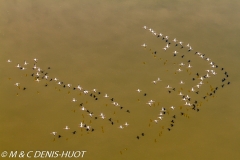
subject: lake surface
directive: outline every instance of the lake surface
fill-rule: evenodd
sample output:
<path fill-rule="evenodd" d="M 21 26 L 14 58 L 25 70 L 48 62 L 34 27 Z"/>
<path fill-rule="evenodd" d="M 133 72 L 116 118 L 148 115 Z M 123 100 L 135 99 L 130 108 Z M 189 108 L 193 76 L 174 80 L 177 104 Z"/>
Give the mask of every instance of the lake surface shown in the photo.
<path fill-rule="evenodd" d="M 240 56 L 239 51 L 240 31 L 239 12 L 240 2 L 223 0 L 199 1 L 194 2 L 189 0 L 173 1 L 162 0 L 138 1 L 80 1 L 74 0 L 66 1 L 58 0 L 14 1 L 0 0 L 0 79 L 1 83 L 0 88 L 1 105 L 0 152 L 7 151 L 87 151 L 83 159 L 212 159 L 237 159 L 240 155 L 239 100 L 240 77 L 239 70 Z M 207 61 L 194 54 L 198 51 L 208 57 L 220 67 L 215 69 L 218 75 L 203 80 L 204 84 L 198 95 L 190 91 L 210 66 Z M 190 95 L 191 99 L 197 100 L 199 112 L 186 106 L 178 95 L 180 91 Z M 42 69 L 51 77 L 47 80 L 42 79 L 39 83 L 30 75 L 37 72 L 31 68 L 35 64 Z M 158 33 L 169 36 L 170 48 L 164 51 L 165 41 L 150 32 L 149 27 Z M 73 88 L 79 84 L 96 96 L 98 100 Z M 67 84 L 73 84 L 70 88 L 59 85 L 55 81 L 48 80 L 55 77 Z M 95 131 L 88 131 L 79 127 L 80 121 L 92 127 Z M 167 109 L 162 121 L 157 118 L 162 106 Z M 26 70 L 21 70 L 16 67 L 18 63 L 23 66 L 25 60 L 29 63 Z M 173 38 L 183 42 L 183 49 L 178 46 L 174 46 Z M 80 103 L 95 115 L 91 118 L 86 111 L 82 111 Z M 179 54 L 173 57 L 174 47 L 178 47 Z M 113 105 L 110 98 L 119 103 L 122 108 Z M 219 88 L 213 96 L 209 96 L 217 85 Z M 193 49 L 189 53 L 186 46 L 189 42 Z M 176 91 L 164 87 L 168 85 L 175 87 Z M 155 100 L 151 107 L 146 103 L 150 100 Z M 155 84 L 151 82 L 158 78 L 162 78 Z M 105 119 L 100 118 L 100 113 L 104 113 Z M 54 131 L 58 132 L 56 136 L 49 134 Z M 184 67 L 178 66 L 181 62 L 185 63 Z M 69 126 L 70 130 L 64 130 L 64 126 Z M 194 67 L 188 69 L 188 62 Z M 14 86 L 16 82 L 20 83 L 20 87 Z M 176 70 L 180 68 L 184 69 L 181 73 Z M 140 45 L 147 43 L 146 49 Z M 95 87 L 99 93 L 93 93 Z M 129 122 L 129 126 L 124 126 L 125 122 Z M 103 97 L 106 92 L 110 97 Z M 179 84 L 180 80 L 184 81 L 183 85 Z M 222 78 L 227 78 L 223 84 Z M 37 64 L 33 59 L 38 58 Z M 138 94 L 137 89 L 143 90 Z M 108 118 L 112 118 L 112 125 Z M 73 102 L 74 97 L 78 102 Z M 199 72 L 200 77 L 195 76 Z M 175 106 L 174 110 L 169 108 Z M 158 119 L 158 123 L 153 122 Z M 76 134 L 71 133 L 76 130 Z M 8 63 L 9 58 L 12 62 Z M 124 128 L 120 129 L 121 124 Z M 56 137 L 60 134 L 61 138 Z"/>

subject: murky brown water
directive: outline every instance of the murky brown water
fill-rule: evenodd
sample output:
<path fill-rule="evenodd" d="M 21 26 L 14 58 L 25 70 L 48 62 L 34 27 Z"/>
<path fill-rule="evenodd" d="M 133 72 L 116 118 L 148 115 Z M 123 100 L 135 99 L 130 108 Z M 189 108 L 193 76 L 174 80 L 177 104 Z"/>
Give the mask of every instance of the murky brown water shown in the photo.
<path fill-rule="evenodd" d="M 240 24 L 238 20 L 240 14 L 238 1 L 203 1 L 193 2 L 188 0 L 172 2 L 168 1 L 113 1 L 109 2 L 97 1 L 64 1 L 60 0 L 50 1 L 14 1 L 0 0 L 0 31 L 1 105 L 0 152 L 7 151 L 53 150 L 68 151 L 87 150 L 84 159 L 218 159 L 236 159 L 240 156 L 238 115 L 240 111 L 238 102 L 239 74 L 239 44 Z M 42 81 L 38 83 L 31 77 L 33 62 L 33 58 L 38 58 L 38 66 L 46 70 L 50 77 L 56 77 L 65 83 L 80 84 L 84 89 L 91 90 L 96 87 L 101 93 L 96 101 L 88 95 L 60 86 L 53 82 Z M 197 83 L 191 80 L 197 73 L 204 75 L 205 71 L 209 66 L 206 61 L 194 55 L 196 51 L 203 53 L 219 66 L 216 70 L 217 74 L 204 81 L 205 85 L 200 91 L 199 95 L 187 91 Z M 175 46 L 170 47 L 165 53 L 162 48 L 167 44 L 143 28 L 144 25 L 169 36 L 170 42 L 174 37 L 184 42 L 184 46 L 189 42 L 194 49 L 190 52 L 184 51 L 185 57 L 181 58 L 182 50 L 178 48 L 179 54 L 175 57 L 171 56 Z M 178 91 L 183 91 L 201 104 L 199 113 L 185 106 L 181 98 L 177 95 Z M 84 112 L 80 110 L 79 103 L 84 103 L 84 106 L 98 116 L 102 111 L 106 116 L 105 120 L 91 118 Z M 204 100 L 203 96 L 211 92 L 209 87 L 222 86 L 221 80 L 225 77 L 224 72 L 227 71 L 228 77 L 223 88 L 220 87 L 215 95 Z M 187 64 L 187 60 L 191 60 L 192 68 L 187 71 L 186 66 L 183 73 L 176 72 L 181 61 Z M 168 111 L 162 120 L 156 124 L 152 122 L 157 116 L 162 107 L 166 107 Z M 103 97 L 106 92 L 125 108 L 121 109 L 112 105 L 110 100 Z M 95 128 L 94 132 L 88 132 L 79 128 L 78 123 L 83 122 Z M 23 72 L 15 67 L 18 63 L 23 64 L 24 60 L 30 63 Z M 169 84 L 177 88 L 169 93 L 165 87 Z M 156 101 L 151 108 L 146 104 L 151 98 Z M 57 131 L 63 137 L 57 138 L 49 133 Z M 155 85 L 151 82 L 159 77 L 163 80 Z M 126 122 L 131 124 L 123 129 L 117 128 Z M 176 115 L 174 126 L 170 126 L 173 114 Z M 115 121 L 113 126 L 107 119 L 111 117 Z M 71 129 L 67 131 L 63 129 L 67 124 Z M 148 45 L 145 49 L 141 46 L 144 42 Z M 71 102 L 72 98 L 77 98 L 77 103 Z M 20 82 L 20 89 L 13 85 Z M 169 109 L 171 105 L 176 106 L 175 110 Z M 184 85 L 179 84 L 180 79 L 184 81 Z M 135 92 L 139 87 L 142 93 Z M 156 50 L 156 57 L 151 53 Z M 77 134 L 71 134 L 75 129 Z M 7 64 L 8 59 L 13 61 Z M 223 72 L 219 69 L 224 66 Z M 142 95 L 147 92 L 147 96 Z M 171 131 L 166 130 L 171 127 Z M 228 80 L 231 84 L 227 85 Z M 130 113 L 125 112 L 129 109 Z M 47 87 L 43 86 L 48 83 Z"/>

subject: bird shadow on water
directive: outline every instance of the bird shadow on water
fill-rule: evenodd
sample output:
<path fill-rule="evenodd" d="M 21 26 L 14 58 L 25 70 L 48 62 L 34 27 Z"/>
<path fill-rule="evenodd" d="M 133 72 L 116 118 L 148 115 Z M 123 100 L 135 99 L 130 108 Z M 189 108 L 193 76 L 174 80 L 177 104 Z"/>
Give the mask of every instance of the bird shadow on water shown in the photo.
<path fill-rule="evenodd" d="M 114 134 L 114 137 L 121 137 L 117 140 L 122 145 L 119 154 L 124 154 L 128 149 L 124 145 L 128 146 L 123 139 L 126 137 L 132 142 L 137 144 L 147 140 L 157 143 L 163 135 L 174 130 L 179 121 L 183 119 L 188 119 L 196 113 L 200 112 L 202 107 L 207 104 L 208 101 L 213 100 L 217 93 L 224 88 L 231 84 L 228 73 L 223 66 L 218 66 L 207 54 L 196 51 L 190 44 L 186 44 L 175 38 L 170 39 L 168 36 L 159 33 L 148 27 L 144 26 L 143 31 L 148 33 L 154 40 L 159 42 L 159 46 L 151 46 L 151 43 L 146 42 L 138 46 L 143 48 L 141 54 L 145 54 L 142 58 L 138 59 L 139 63 L 138 69 L 143 69 L 149 71 L 149 76 L 141 75 L 144 82 L 148 82 L 148 84 L 143 84 L 129 93 L 125 91 L 120 91 L 116 94 L 119 96 L 123 95 L 128 97 L 121 101 L 122 97 L 117 97 L 102 90 L 85 88 L 80 84 L 73 84 L 52 76 L 52 66 L 41 68 L 41 61 L 36 58 L 33 60 L 27 60 L 22 63 L 17 62 L 17 65 L 9 59 L 6 63 L 15 64 L 15 68 L 19 70 L 20 78 L 11 86 L 16 88 L 16 96 L 20 97 L 30 91 L 32 96 L 42 95 L 42 97 L 46 96 L 48 91 L 60 95 L 57 97 L 62 97 L 59 103 L 64 110 L 69 113 L 72 122 L 68 124 L 62 123 L 57 125 L 62 127 L 56 127 L 60 130 L 55 130 L 50 133 L 53 142 L 63 140 L 78 139 L 78 137 L 86 137 L 85 141 L 91 137 L 99 138 Z M 66 121 L 63 117 L 60 122 Z M 32 89 L 35 85 L 37 89 Z M 79 121 L 74 123 L 75 119 Z M 129 101 L 125 100 L 129 97 Z"/>

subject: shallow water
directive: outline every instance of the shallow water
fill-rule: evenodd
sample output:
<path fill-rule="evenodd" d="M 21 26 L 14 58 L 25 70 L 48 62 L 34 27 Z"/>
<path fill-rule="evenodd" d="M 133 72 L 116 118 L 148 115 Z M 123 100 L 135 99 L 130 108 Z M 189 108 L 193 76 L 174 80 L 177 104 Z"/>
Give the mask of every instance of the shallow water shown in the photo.
<path fill-rule="evenodd" d="M 237 20 L 240 15 L 238 10 L 240 3 L 236 1 L 203 1 L 193 2 L 188 0 L 172 2 L 168 1 L 150 1 L 146 2 L 136 1 L 113 1 L 109 2 L 103 1 L 28 1 L 0 1 L 0 23 L 1 83 L 0 87 L 1 105 L 0 151 L 22 150 L 26 151 L 47 150 L 73 151 L 80 150 L 87 150 L 84 159 L 144 159 L 206 159 L 235 159 L 240 156 L 238 151 L 240 139 L 238 135 L 240 128 L 237 123 L 239 119 L 238 97 L 239 77 L 239 33 L 240 24 Z M 209 67 L 206 61 L 194 55 L 196 51 L 203 53 L 218 65 L 217 75 L 207 79 L 208 83 L 200 91 L 199 95 L 191 93 L 192 97 L 202 103 L 198 112 L 186 108 L 177 93 L 181 87 L 179 80 L 184 80 L 183 91 L 188 94 L 188 90 L 195 84 L 191 79 L 198 71 L 202 76 Z M 37 65 L 47 71 L 50 77 L 58 77 L 61 81 L 75 85 L 80 84 L 84 89 L 91 90 L 96 87 L 101 93 L 97 101 L 88 95 L 76 93 L 71 89 L 61 87 L 54 82 L 45 87 L 45 80 L 37 84 L 31 76 L 34 57 L 38 59 Z M 190 43 L 193 49 L 191 54 L 184 50 L 185 58 L 171 56 L 174 50 L 172 45 L 165 53 L 162 49 L 165 45 L 163 41 L 141 27 L 145 25 L 153 29 L 158 33 L 162 33 L 169 36 L 170 42 L 175 37 L 185 44 Z M 230 85 L 226 85 L 205 101 L 202 97 L 210 90 L 209 86 L 219 86 L 224 75 L 220 70 L 222 66 L 229 76 Z M 79 103 L 83 102 L 84 106 L 98 115 L 103 112 L 108 118 L 95 120 L 80 110 Z M 161 107 L 166 107 L 170 112 L 157 124 L 150 121 L 156 119 Z M 188 59 L 194 67 L 188 72 L 178 73 L 179 63 L 183 62 L 187 64 Z M 78 125 L 82 121 L 95 127 L 95 132 L 81 131 Z M 103 97 L 103 93 L 107 93 L 123 106 L 123 110 L 111 105 L 111 101 Z M 23 71 L 16 68 L 17 63 L 23 64 L 24 60 L 28 61 L 27 70 Z M 167 130 L 173 115 L 177 115 L 175 122 L 170 132 Z M 166 88 L 168 84 L 176 87 L 177 91 L 170 94 Z M 155 104 L 151 107 L 145 104 L 151 99 L 156 100 Z M 19 81 L 22 87 L 26 87 L 26 90 L 18 89 L 14 84 Z M 63 137 L 57 138 L 49 133 L 57 131 Z M 117 128 L 127 121 L 130 125 L 122 129 Z M 155 85 L 151 82 L 159 77 L 163 80 Z M 111 116 L 114 120 L 114 126 L 107 120 Z M 71 127 L 69 131 L 62 129 L 67 125 Z M 172 104 L 177 108 L 173 111 L 169 109 Z M 77 103 L 71 102 L 72 98 L 77 98 Z M 135 91 L 139 88 L 143 90 L 140 94 Z M 144 43 L 148 44 L 146 48 L 140 46 Z M 156 59 L 152 53 L 157 50 Z M 78 131 L 75 135 L 71 134 L 74 130 Z M 184 111 L 184 117 L 179 113 Z M 7 64 L 8 59 L 13 61 Z M 128 108 L 132 113 L 127 113 Z M 147 92 L 147 96 L 142 95 Z M 140 135 L 140 139 L 135 138 Z"/>

